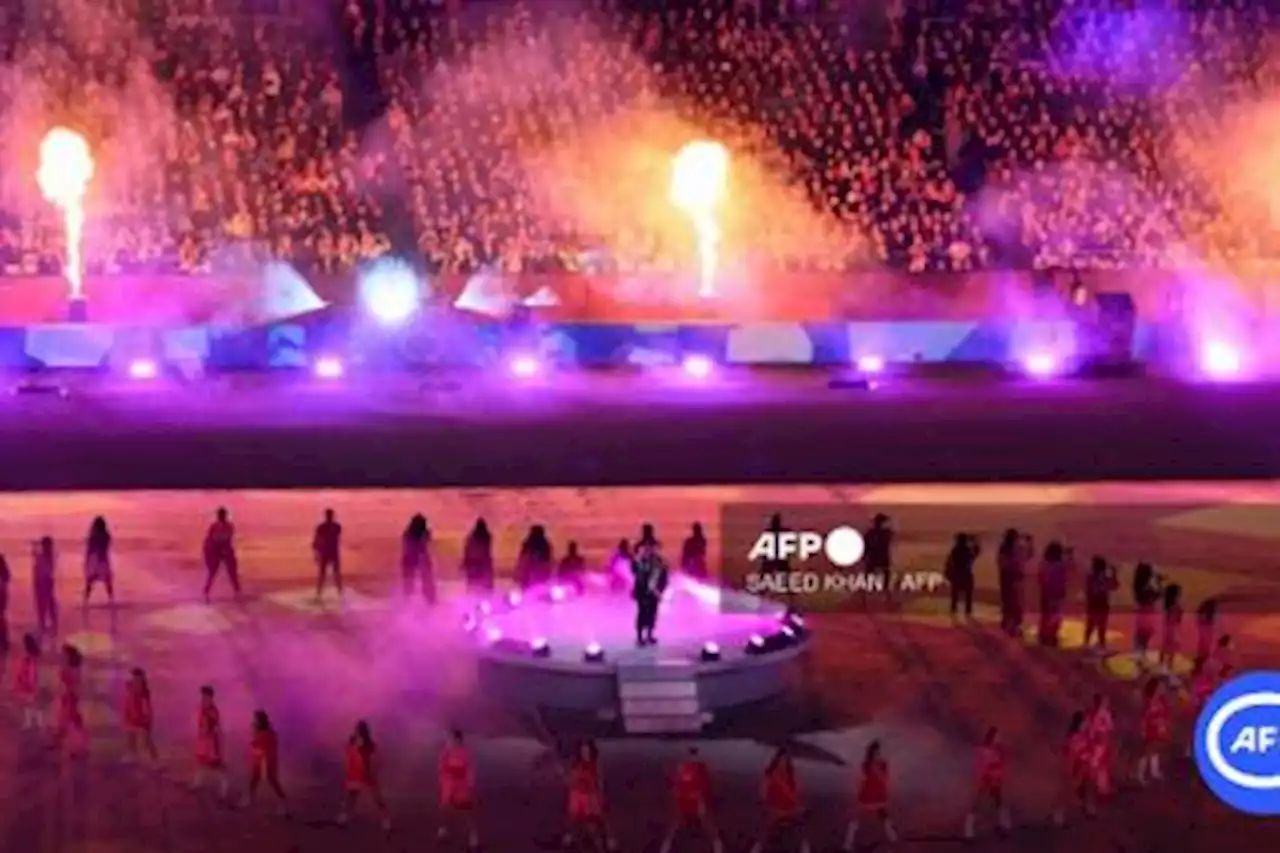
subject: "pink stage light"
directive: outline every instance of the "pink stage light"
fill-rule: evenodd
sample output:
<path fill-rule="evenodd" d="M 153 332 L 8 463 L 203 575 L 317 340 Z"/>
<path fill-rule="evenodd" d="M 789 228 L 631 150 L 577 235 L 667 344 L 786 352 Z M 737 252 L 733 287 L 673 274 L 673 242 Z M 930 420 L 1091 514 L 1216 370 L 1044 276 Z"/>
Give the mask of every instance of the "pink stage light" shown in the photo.
<path fill-rule="evenodd" d="M 159 373 L 159 368 L 155 361 L 148 359 L 137 359 L 130 362 L 128 369 L 128 374 L 131 379 L 142 381 L 152 380 L 158 377 Z"/>
<path fill-rule="evenodd" d="M 685 374 L 693 378 L 702 379 L 709 377 L 714 369 L 713 362 L 708 357 L 700 355 L 689 355 L 683 361 L 682 366 Z"/>
<path fill-rule="evenodd" d="M 552 587 L 550 591 L 550 597 L 553 602 L 562 602 L 566 599 L 567 595 L 565 588 L 557 585 Z"/>
<path fill-rule="evenodd" d="M 342 361 L 334 357 L 323 357 L 316 360 L 313 369 L 314 374 L 317 378 L 325 380 L 334 380 L 342 378 L 345 374 L 345 370 Z"/>
<path fill-rule="evenodd" d="M 1226 379 L 1235 377 L 1239 375 L 1243 366 L 1243 360 L 1239 350 L 1221 341 L 1214 341 L 1205 345 L 1201 354 L 1201 369 L 1207 376 L 1218 379 Z"/>
<path fill-rule="evenodd" d="M 883 372 L 886 366 L 883 357 L 876 355 L 864 355 L 857 358 L 856 365 L 858 371 L 864 374 L 871 375 L 877 375 Z"/>
<path fill-rule="evenodd" d="M 541 373 L 541 363 L 535 358 L 528 355 L 521 355 L 512 358 L 509 364 L 510 371 L 516 378 L 527 379 L 535 377 Z"/>
<path fill-rule="evenodd" d="M 495 627 L 490 627 L 486 633 L 486 638 L 490 644 L 495 644 L 499 642 L 503 639 L 503 632 L 499 629 Z"/>
<path fill-rule="evenodd" d="M 1030 354 L 1024 359 L 1023 366 L 1028 375 L 1039 378 L 1047 378 L 1056 375 L 1059 370 L 1059 364 L 1057 360 L 1050 352 L 1035 352 Z"/>
<path fill-rule="evenodd" d="M 515 607 L 520 605 L 523 599 L 522 593 L 518 590 L 512 590 L 508 595 L 507 599 L 510 606 Z"/>

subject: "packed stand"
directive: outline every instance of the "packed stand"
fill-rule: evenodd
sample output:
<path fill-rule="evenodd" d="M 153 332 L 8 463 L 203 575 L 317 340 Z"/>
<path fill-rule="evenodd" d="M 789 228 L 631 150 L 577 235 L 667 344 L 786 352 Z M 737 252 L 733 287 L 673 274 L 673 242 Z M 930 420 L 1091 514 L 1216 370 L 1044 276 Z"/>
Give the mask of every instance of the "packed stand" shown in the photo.
<path fill-rule="evenodd" d="M 307 270 L 340 271 L 395 251 L 433 272 L 592 270 L 601 255 L 624 270 L 667 269 L 686 261 L 687 249 L 618 216 L 587 222 L 546 205 L 547 186 L 528 166 L 550 147 L 589 142 L 591 132 L 643 105 L 658 105 L 730 145 L 736 157 L 762 163 L 839 229 L 863 237 L 841 257 L 807 257 L 794 240 L 774 245 L 764 230 L 759 254 L 770 264 L 964 271 L 987 266 L 1117 267 L 1167 264 L 1191 254 L 1217 261 L 1268 255 L 1271 209 L 1218 170 L 1212 141 L 1226 109 L 1280 84 L 1270 13 L 1263 5 L 1217 0 L 1135 11 L 1117 0 L 909 0 L 851 14 L 820 3 L 784 13 L 775 0 L 618 0 L 572 5 L 426 0 L 350 0 L 334 20 L 300 26 L 229 15 L 206 0 L 64 0 L 48 4 L 3 3 L 2 152 L 20 163 L 54 119 L 85 129 L 98 159 L 86 253 L 90 272 L 227 270 L 276 256 Z M 60 224 L 21 168 L 0 178 L 0 269 L 9 274 L 58 271 L 63 251 Z M 587 169 L 584 186 L 614 179 Z"/>

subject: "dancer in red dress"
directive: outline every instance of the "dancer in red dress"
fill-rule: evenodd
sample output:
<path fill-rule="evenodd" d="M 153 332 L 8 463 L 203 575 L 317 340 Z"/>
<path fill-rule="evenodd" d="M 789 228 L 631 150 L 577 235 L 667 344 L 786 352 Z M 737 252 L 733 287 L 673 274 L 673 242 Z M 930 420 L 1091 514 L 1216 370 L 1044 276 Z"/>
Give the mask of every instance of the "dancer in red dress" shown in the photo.
<path fill-rule="evenodd" d="M 201 790 L 210 777 L 217 783 L 219 796 L 224 799 L 228 797 L 230 789 L 225 760 L 224 745 L 220 714 L 216 701 L 213 687 L 205 685 L 200 688 L 200 702 L 197 714 L 196 741 L 194 753 L 196 772 L 192 785 L 194 790 Z"/>
<path fill-rule="evenodd" d="M 978 750 L 974 804 L 965 819 L 964 834 L 967 840 L 975 839 L 978 812 L 988 805 L 994 810 L 998 829 L 1002 835 L 1011 830 L 1011 819 L 1003 797 L 1003 789 L 1006 772 L 1006 759 L 1004 747 L 1000 741 L 998 728 L 992 727 L 987 732 Z"/>
<path fill-rule="evenodd" d="M 445 840 L 455 828 L 460 827 L 466 836 L 468 849 L 474 850 L 479 848 L 478 828 L 475 817 L 476 791 L 474 764 L 461 731 L 453 730 L 448 742 L 441 751 L 438 761 L 438 774 L 440 803 L 443 821 L 438 830 L 438 839 Z"/>
<path fill-rule="evenodd" d="M 1195 663 L 1199 666 L 1207 662 L 1213 653 L 1215 638 L 1218 603 L 1217 599 L 1210 598 L 1203 601 L 1197 609 L 1195 618 L 1196 624 L 1196 650 Z"/>
<path fill-rule="evenodd" d="M 379 754 L 368 723 L 362 720 L 357 723 L 347 743 L 344 756 L 345 779 L 344 786 L 344 803 L 338 819 L 339 824 L 346 825 L 362 794 L 367 794 L 378 811 L 384 831 L 389 831 L 391 826 L 389 813 L 381 789 L 379 779 Z"/>
<path fill-rule="evenodd" d="M 855 815 L 847 827 L 842 850 L 854 851 L 861 823 L 869 819 L 881 822 L 885 839 L 890 843 L 897 842 L 897 834 L 889 814 L 890 784 L 889 765 L 882 755 L 882 748 L 879 741 L 873 741 L 867 746 L 861 766 L 861 776 L 856 794 Z"/>
<path fill-rule="evenodd" d="M 1212 668 L 1212 673 L 1221 683 L 1231 678 L 1235 671 L 1235 661 L 1234 642 L 1232 636 L 1224 633 L 1218 640 L 1211 660 Z"/>
<path fill-rule="evenodd" d="M 265 780 L 268 786 L 276 797 L 279 811 L 282 816 L 288 816 L 288 802 L 286 794 L 279 780 L 279 744 L 277 735 L 266 712 L 258 709 L 253 716 L 252 732 L 249 751 L 250 776 L 248 790 L 242 806 L 249 808 L 256 800 L 261 783 Z"/>
<path fill-rule="evenodd" d="M 1168 744 L 1171 730 L 1171 708 L 1160 678 L 1151 678 L 1144 686 L 1141 719 L 1142 751 L 1136 770 L 1136 780 L 1141 785 L 1145 785 L 1150 781 L 1162 781 L 1161 757 Z"/>
<path fill-rule="evenodd" d="M 1197 662 L 1193 670 L 1188 689 L 1184 696 L 1182 707 L 1182 741 L 1185 745 L 1185 757 L 1193 756 L 1196 723 L 1201 712 L 1218 685 L 1218 680 L 1213 676 L 1210 661 L 1206 658 Z"/>
<path fill-rule="evenodd" d="M 680 835 L 691 830 L 700 833 L 708 839 L 715 853 L 723 852 L 723 845 L 710 813 L 711 786 L 709 769 L 696 748 L 690 748 L 685 758 L 677 765 L 673 779 L 674 821 L 661 846 L 661 853 L 670 853 Z"/>
<path fill-rule="evenodd" d="M 47 725 L 44 711 L 40 701 L 40 662 L 41 650 L 39 640 L 35 635 L 28 633 L 23 636 L 23 656 L 15 669 L 13 677 L 13 688 L 23 713 L 23 731 L 43 731 Z"/>
<path fill-rule="evenodd" d="M 582 743 L 577 753 L 566 768 L 568 827 L 563 840 L 565 848 L 576 848 L 580 843 L 597 850 L 612 850 L 615 846 L 607 825 L 603 789 L 603 783 L 599 751 L 594 741 L 589 740 Z"/>
<path fill-rule="evenodd" d="M 1091 793 L 1098 798 L 1109 796 L 1112 789 L 1112 768 L 1114 761 L 1114 737 L 1115 725 L 1109 702 L 1104 694 L 1099 693 L 1094 695 L 1091 706 L 1085 718 L 1085 731 L 1088 747 L 1088 759 L 1091 776 Z"/>
<path fill-rule="evenodd" d="M 87 750 L 88 738 L 80 703 L 82 684 L 83 657 L 75 646 L 68 644 L 63 646 L 63 661 L 59 671 L 59 690 L 56 731 L 56 744 L 71 754 L 81 754 Z"/>
<path fill-rule="evenodd" d="M 1063 763 L 1062 789 L 1059 798 L 1059 805 L 1054 814 L 1054 823 L 1059 826 L 1065 825 L 1069 808 L 1078 807 L 1087 815 L 1092 816 L 1095 811 L 1093 790 L 1094 774 L 1090 757 L 1092 749 L 1086 727 L 1086 714 L 1080 710 L 1072 715 L 1062 753 Z"/>
<path fill-rule="evenodd" d="M 135 759 L 144 754 L 153 762 L 159 758 L 153 737 L 154 714 L 148 681 L 145 671 L 140 668 L 134 668 L 125 687 L 122 715 L 126 730 L 130 756 Z"/>
<path fill-rule="evenodd" d="M 789 753 L 784 747 L 777 750 L 765 770 L 762 782 L 762 794 L 768 822 L 764 834 L 752 848 L 752 853 L 762 853 L 766 850 L 788 849 L 808 853 L 812 849 L 805 833 L 804 816 L 801 793 L 795 766 Z"/>

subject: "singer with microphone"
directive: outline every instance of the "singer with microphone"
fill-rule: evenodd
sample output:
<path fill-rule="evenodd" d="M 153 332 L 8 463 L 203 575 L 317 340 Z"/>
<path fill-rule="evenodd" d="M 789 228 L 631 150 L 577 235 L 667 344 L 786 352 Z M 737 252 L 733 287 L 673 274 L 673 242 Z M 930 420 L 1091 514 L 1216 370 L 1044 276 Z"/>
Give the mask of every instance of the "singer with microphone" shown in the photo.
<path fill-rule="evenodd" d="M 646 524 L 646 533 L 637 545 L 632 564 L 633 587 L 632 596 L 636 604 L 636 616 L 635 625 L 637 646 L 643 647 L 656 644 L 655 632 L 661 601 L 669 582 L 669 569 L 660 551 L 660 545 Z"/>

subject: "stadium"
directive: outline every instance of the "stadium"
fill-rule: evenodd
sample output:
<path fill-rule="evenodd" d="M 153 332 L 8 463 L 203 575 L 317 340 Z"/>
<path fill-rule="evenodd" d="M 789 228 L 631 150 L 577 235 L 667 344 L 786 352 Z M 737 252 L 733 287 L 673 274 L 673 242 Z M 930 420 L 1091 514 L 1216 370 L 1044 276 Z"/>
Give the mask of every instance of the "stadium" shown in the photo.
<path fill-rule="evenodd" d="M 1204 849 L 1265 839 L 1280 807 L 1245 814 L 1206 771 L 1200 717 L 1234 676 L 1276 667 L 1280 595 L 1271 564 L 1280 469 L 1276 273 L 1280 41 L 1271 7 L 1251 2 L 720 0 L 61 0 L 3 3 L 0 21 L 0 756 L 10 767 L 0 828 L 15 850 L 402 849 L 435 833 L 439 849 L 865 850 L 877 847 Z M 762 532 L 861 533 L 848 572 L 946 578 L 926 593 L 806 595 L 808 580 L 756 595 L 743 578 L 831 570 L 830 562 L 747 557 Z"/>

